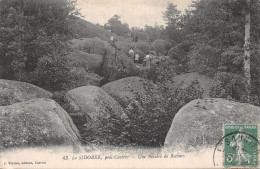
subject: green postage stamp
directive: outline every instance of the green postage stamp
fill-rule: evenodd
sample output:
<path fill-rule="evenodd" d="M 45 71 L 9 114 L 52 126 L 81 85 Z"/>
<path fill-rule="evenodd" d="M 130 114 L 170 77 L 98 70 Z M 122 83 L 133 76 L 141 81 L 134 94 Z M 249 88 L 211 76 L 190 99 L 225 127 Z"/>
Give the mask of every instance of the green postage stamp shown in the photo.
<path fill-rule="evenodd" d="M 235 167 L 248 167 L 250 168 L 255 167 L 253 168 L 258 167 L 258 149 L 259 145 L 258 138 L 258 125 L 224 125 L 224 137 L 225 135 L 224 142 L 224 167 L 230 168 Z"/>

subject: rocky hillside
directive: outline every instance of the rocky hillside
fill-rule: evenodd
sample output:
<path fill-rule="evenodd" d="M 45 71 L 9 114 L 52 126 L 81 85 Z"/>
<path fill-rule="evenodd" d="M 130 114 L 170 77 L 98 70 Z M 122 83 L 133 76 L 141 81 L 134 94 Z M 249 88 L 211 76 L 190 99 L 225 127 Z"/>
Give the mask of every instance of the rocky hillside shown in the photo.
<path fill-rule="evenodd" d="M 72 16 L 71 23 L 69 24 L 69 28 L 75 38 L 92 38 L 97 37 L 105 41 L 109 41 L 109 40 L 111 33 L 107 30 L 102 27 L 103 26 L 93 24 L 93 23 L 87 21 L 78 17 Z M 114 37 L 119 40 L 124 40 L 124 38 L 119 36 L 115 34 L 113 34 Z"/>

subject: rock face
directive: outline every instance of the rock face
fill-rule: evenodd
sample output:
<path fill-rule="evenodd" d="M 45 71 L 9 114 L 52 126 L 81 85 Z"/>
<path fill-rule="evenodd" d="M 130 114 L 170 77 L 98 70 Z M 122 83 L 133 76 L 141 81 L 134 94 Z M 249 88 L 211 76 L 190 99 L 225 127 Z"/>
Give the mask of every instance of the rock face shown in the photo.
<path fill-rule="evenodd" d="M 211 147 L 216 146 L 217 142 L 223 137 L 223 133 L 222 124 L 260 124 L 260 107 L 255 106 L 248 104 L 235 102 L 223 99 L 217 98 L 203 99 L 194 100 L 189 103 L 179 110 L 179 111 L 174 118 L 170 129 L 165 140 L 165 146 L 177 149 L 182 149 L 187 150 L 191 149 L 195 147 Z"/>
<path fill-rule="evenodd" d="M 71 61 L 71 64 L 76 68 L 86 72 L 87 71 L 91 71 L 96 73 L 100 73 L 101 66 L 102 62 L 102 57 L 101 55 L 91 54 L 86 53 L 78 50 L 76 50 L 74 51 L 68 55 L 68 57 Z"/>
<path fill-rule="evenodd" d="M 201 75 L 197 73 L 185 73 L 187 74 L 178 75 L 173 77 L 172 79 L 174 82 L 173 87 L 175 87 L 179 86 L 183 89 L 184 89 L 194 81 L 196 80 L 198 81 L 198 85 L 202 88 L 203 92 L 202 98 L 210 97 L 210 90 L 214 83 L 214 80 L 210 78 L 203 75 Z"/>
<path fill-rule="evenodd" d="M 130 42 L 124 41 L 117 41 L 116 44 L 117 48 L 121 49 L 124 53 L 128 54 L 129 51 L 132 46 Z"/>
<path fill-rule="evenodd" d="M 132 103 L 137 102 L 138 102 L 139 98 L 145 98 L 147 95 L 147 89 L 156 93 L 157 91 L 157 86 L 149 81 L 142 78 L 136 77 L 128 77 L 126 78 L 120 79 L 109 83 L 101 87 L 105 91 L 114 98 L 125 108 L 129 108 L 129 105 L 130 107 Z"/>
<path fill-rule="evenodd" d="M 9 106 L 0 106 L 0 122 L 1 126 L 0 131 L 0 145 L 3 148 L 17 147 L 36 146 L 66 145 L 80 146 L 80 137 L 77 129 L 74 124 L 72 120 L 65 110 L 60 107 L 55 101 L 48 99 L 35 99 L 24 102 L 18 103 L 13 104 Z"/>
<path fill-rule="evenodd" d="M 124 110 L 117 101 L 116 101 L 104 91 L 100 88 L 95 86 L 83 86 L 70 91 L 65 95 L 65 99 L 67 104 L 68 111 L 72 118 L 75 124 L 78 128 L 84 141 L 89 142 L 106 144 L 106 143 L 115 145 L 123 141 L 121 139 L 125 137 L 124 135 L 125 131 L 124 127 L 128 123 L 129 119 Z"/>
<path fill-rule="evenodd" d="M 110 45 L 109 45 L 106 47 L 106 51 L 104 57 L 103 55 L 102 70 L 102 75 L 105 77 L 106 81 L 110 82 L 125 77 L 134 75 L 138 70 L 138 69 L 133 62 L 133 57 L 131 61 L 131 58 L 127 56 L 127 54 L 122 51 L 124 50 L 120 50 Z"/>
<path fill-rule="evenodd" d="M 0 106 L 4 106 L 9 105 L 16 103 L 38 98 L 51 98 L 53 94 L 43 89 L 28 83 L 23 82 L 15 81 L 0 79 Z"/>
<path fill-rule="evenodd" d="M 71 112 L 70 116 L 77 116 L 84 120 L 86 122 L 85 123 L 90 120 L 92 122 L 97 122 L 102 118 L 107 118 L 111 116 L 113 114 L 123 119 L 127 119 L 127 117 L 122 107 L 110 96 L 104 91 L 100 88 L 95 86 L 83 86 L 69 91 L 65 96 L 65 98 Z"/>

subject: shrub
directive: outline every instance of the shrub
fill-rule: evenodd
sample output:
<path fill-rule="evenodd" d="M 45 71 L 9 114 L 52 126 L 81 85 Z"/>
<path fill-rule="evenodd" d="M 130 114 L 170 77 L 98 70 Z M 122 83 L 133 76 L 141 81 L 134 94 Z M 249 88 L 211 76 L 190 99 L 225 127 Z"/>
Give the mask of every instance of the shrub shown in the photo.
<path fill-rule="evenodd" d="M 211 97 L 222 98 L 226 98 L 242 102 L 247 102 L 246 95 L 247 95 L 246 90 L 244 77 L 241 75 L 235 74 L 233 73 L 221 72 L 215 74 L 214 83 L 213 87 L 211 88 L 210 95 Z M 257 88 L 253 86 L 253 82 L 251 85 L 250 103 L 255 105 L 259 105 L 259 101 L 257 95 Z"/>
<path fill-rule="evenodd" d="M 137 42 L 135 46 L 135 47 L 145 53 L 149 51 L 151 48 L 150 44 L 147 42 Z"/>
<path fill-rule="evenodd" d="M 148 79 L 153 81 L 155 83 L 161 82 L 162 83 L 166 83 L 175 75 L 177 75 L 186 72 L 186 68 L 185 65 L 178 64 L 176 61 L 167 59 L 169 60 L 160 61 L 159 64 L 153 64 L 150 69 L 145 71 L 141 76 Z"/>
<path fill-rule="evenodd" d="M 105 42 L 99 38 L 95 38 L 97 37 L 90 39 L 91 38 L 87 38 L 84 42 L 82 49 L 85 52 L 91 54 L 104 55 L 105 51 Z"/>
<path fill-rule="evenodd" d="M 219 64 L 221 55 L 221 50 L 218 49 L 209 45 L 203 44 L 196 44 L 198 45 L 194 45 L 188 55 L 189 60 L 188 64 L 191 71 L 197 72 L 203 74 L 210 75 L 208 76 L 213 76 L 216 72 L 218 69 Z"/>
<path fill-rule="evenodd" d="M 168 41 L 160 39 L 156 39 L 158 40 L 155 40 L 152 44 L 153 49 L 157 52 L 157 54 L 161 53 L 162 54 L 167 54 L 168 50 L 170 49 L 171 45 Z"/>
<path fill-rule="evenodd" d="M 173 59 L 184 65 L 188 62 L 188 56 L 187 56 L 189 52 L 191 47 L 190 47 L 191 45 L 189 41 L 183 41 L 183 42 L 178 44 L 170 49 L 168 52 L 168 56 L 172 59 Z"/>
<path fill-rule="evenodd" d="M 131 139 L 128 142 L 136 145 L 147 146 L 162 146 L 165 140 L 167 134 L 172 122 L 172 120 L 179 109 L 189 102 L 194 99 L 200 98 L 202 92 L 198 82 L 194 81 L 186 89 L 181 89 L 181 85 L 173 89 L 170 84 L 158 84 L 161 89 L 159 93 L 151 89 L 149 83 L 145 84 L 146 88 L 146 97 L 142 97 L 136 93 L 137 98 L 137 102 L 132 102 L 132 109 L 130 109 L 128 114 L 130 121 L 129 128 L 126 128 L 126 133 L 127 139 Z M 141 104 L 142 109 L 138 108 Z"/>
<path fill-rule="evenodd" d="M 202 97 L 204 91 L 203 90 L 200 86 L 198 81 L 196 80 L 195 80 L 191 82 L 191 84 L 184 88 L 182 88 L 182 83 L 177 86 L 173 88 L 171 87 L 171 83 L 167 83 L 169 84 L 166 86 L 163 85 L 161 88 L 163 91 L 164 97 L 168 99 L 166 101 L 167 103 L 167 112 L 169 113 L 169 117 L 173 117 L 171 118 L 171 122 L 172 120 L 175 115 L 179 110 L 181 108 L 185 105 L 191 101 L 195 99 L 198 99 Z"/>
<path fill-rule="evenodd" d="M 43 88 L 52 92 L 57 91 L 69 90 L 80 86 L 90 85 L 94 85 L 99 86 L 102 79 L 100 76 L 91 72 L 85 71 L 86 70 L 82 71 L 79 70 L 71 64 L 71 62 L 68 58 L 68 57 L 57 54 L 58 55 L 45 56 L 39 59 L 36 69 L 31 75 L 35 78 L 34 79 L 33 83 Z"/>
<path fill-rule="evenodd" d="M 100 117 L 99 123 L 93 122 L 89 122 L 82 125 L 83 127 L 79 129 L 81 135 L 85 144 L 89 144 L 90 143 L 98 145 L 110 145 L 121 146 L 125 145 L 130 144 L 129 134 L 130 133 L 126 131 L 129 126 L 129 121 L 124 121 L 117 116 L 113 114 L 111 114 L 109 118 L 102 118 Z"/>
<path fill-rule="evenodd" d="M 67 87 L 70 83 L 73 77 L 71 73 L 71 66 L 65 56 L 62 56 L 58 54 L 57 55 L 45 56 L 39 59 L 37 65 L 36 69 L 33 73 L 35 80 L 36 85 L 37 85 L 50 91 L 58 91 L 66 89 Z"/>

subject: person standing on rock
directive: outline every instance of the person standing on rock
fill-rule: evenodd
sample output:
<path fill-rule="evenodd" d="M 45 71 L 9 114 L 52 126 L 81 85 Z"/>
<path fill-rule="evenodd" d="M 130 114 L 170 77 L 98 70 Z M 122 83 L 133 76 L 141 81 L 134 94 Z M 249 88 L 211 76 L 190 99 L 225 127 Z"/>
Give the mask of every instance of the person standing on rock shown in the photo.
<path fill-rule="evenodd" d="M 110 38 L 110 41 L 113 45 L 114 43 L 114 37 L 112 35 Z"/>
<path fill-rule="evenodd" d="M 147 63 L 150 59 L 150 55 L 151 54 L 147 53 L 143 61 L 143 66 L 147 66 Z"/>
<path fill-rule="evenodd" d="M 133 48 L 130 48 L 129 53 L 129 57 L 134 58 L 134 52 Z"/>
<path fill-rule="evenodd" d="M 134 63 L 138 63 L 139 61 L 139 57 L 140 57 L 138 53 L 136 53 L 134 59 Z"/>

